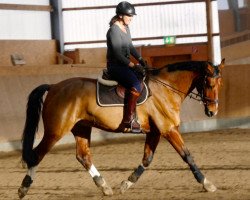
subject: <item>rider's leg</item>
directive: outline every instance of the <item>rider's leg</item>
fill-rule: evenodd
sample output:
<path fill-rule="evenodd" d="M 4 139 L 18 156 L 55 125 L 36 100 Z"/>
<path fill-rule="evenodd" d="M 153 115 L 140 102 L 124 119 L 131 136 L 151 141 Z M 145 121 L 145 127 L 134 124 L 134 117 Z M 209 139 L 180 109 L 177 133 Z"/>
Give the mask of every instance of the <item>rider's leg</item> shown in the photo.
<path fill-rule="evenodd" d="M 138 133 L 141 132 L 140 125 L 136 120 L 135 114 L 136 108 L 136 103 L 140 95 L 140 93 L 142 89 L 141 83 L 132 69 L 126 66 L 110 66 L 110 70 L 112 77 L 128 90 L 125 98 L 124 109 L 124 113 L 122 123 L 122 127 L 131 129 L 130 132 Z"/>
<path fill-rule="evenodd" d="M 125 124 L 126 128 L 131 128 L 131 132 L 136 132 L 134 133 L 141 132 L 140 125 L 137 121 L 136 118 L 135 114 L 136 108 L 136 104 L 138 99 L 140 95 L 140 94 L 135 88 L 131 88 L 131 89 L 128 94 L 126 98 L 127 98 L 127 102 L 124 106 L 124 113 L 122 123 Z"/>

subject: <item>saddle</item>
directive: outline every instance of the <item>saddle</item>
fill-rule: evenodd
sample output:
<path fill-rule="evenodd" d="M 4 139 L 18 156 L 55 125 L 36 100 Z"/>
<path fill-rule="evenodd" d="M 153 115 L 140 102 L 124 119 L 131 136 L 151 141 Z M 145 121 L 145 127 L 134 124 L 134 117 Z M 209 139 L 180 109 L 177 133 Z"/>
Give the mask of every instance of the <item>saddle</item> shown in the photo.
<path fill-rule="evenodd" d="M 98 105 L 103 106 L 124 106 L 124 99 L 126 95 L 126 90 L 123 86 L 119 85 L 117 81 L 111 79 L 110 75 L 108 73 L 107 69 L 104 69 L 102 73 L 98 76 L 97 83 L 97 101 Z M 143 89 L 137 102 L 137 105 L 140 105 L 144 103 L 147 99 L 149 94 L 147 85 L 146 85 L 144 81 L 141 82 Z"/>

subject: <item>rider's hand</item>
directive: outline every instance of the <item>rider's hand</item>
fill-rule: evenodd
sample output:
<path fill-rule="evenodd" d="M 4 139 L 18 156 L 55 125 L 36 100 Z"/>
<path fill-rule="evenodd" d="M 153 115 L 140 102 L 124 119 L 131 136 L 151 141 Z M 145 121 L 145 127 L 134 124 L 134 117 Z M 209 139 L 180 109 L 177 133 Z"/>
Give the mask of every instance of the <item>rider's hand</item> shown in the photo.
<path fill-rule="evenodd" d="M 131 62 L 127 65 L 132 68 L 136 65 L 132 62 Z"/>
<path fill-rule="evenodd" d="M 134 70 L 138 73 L 142 75 L 144 78 L 146 75 L 146 70 L 144 66 L 138 64 L 134 66 Z"/>
<path fill-rule="evenodd" d="M 147 64 L 145 60 L 141 57 L 140 56 L 139 61 L 140 65 L 144 67 L 147 67 Z"/>

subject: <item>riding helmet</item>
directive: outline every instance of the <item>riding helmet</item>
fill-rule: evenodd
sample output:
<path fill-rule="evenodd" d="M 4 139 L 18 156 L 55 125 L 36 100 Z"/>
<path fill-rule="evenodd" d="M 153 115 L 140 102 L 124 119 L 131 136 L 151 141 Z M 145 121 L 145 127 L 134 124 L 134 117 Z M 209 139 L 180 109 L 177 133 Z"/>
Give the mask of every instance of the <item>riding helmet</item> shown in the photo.
<path fill-rule="evenodd" d="M 134 6 L 133 5 L 126 1 L 123 1 L 119 3 L 116 7 L 116 14 L 119 15 L 127 15 L 131 16 L 136 15 Z"/>

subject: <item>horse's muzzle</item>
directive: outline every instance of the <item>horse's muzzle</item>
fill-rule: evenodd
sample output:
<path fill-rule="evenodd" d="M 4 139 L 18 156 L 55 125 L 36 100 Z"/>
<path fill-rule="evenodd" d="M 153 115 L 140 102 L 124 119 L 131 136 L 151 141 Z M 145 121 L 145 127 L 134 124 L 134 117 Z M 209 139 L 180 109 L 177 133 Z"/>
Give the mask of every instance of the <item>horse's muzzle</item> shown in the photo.
<path fill-rule="evenodd" d="M 206 106 L 205 108 L 205 113 L 208 117 L 212 117 L 216 115 L 217 114 L 217 110 L 216 112 L 210 111 Z"/>

